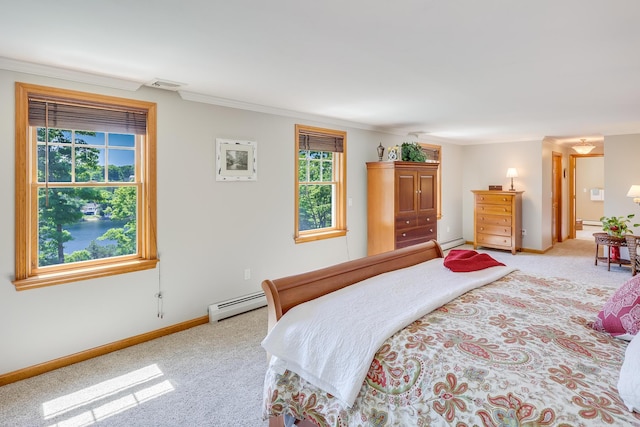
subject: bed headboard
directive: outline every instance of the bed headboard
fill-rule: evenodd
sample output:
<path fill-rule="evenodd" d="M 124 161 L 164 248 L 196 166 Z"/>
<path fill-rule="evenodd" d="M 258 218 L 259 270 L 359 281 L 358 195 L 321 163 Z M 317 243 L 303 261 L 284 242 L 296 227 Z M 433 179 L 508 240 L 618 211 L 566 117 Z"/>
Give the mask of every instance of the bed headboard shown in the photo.
<path fill-rule="evenodd" d="M 421 263 L 434 258 L 443 257 L 443 252 L 437 241 L 433 240 L 428 242 L 396 250 L 349 261 L 312 271 L 273 280 L 265 280 L 261 283 L 268 302 L 269 331 L 285 312 L 294 306 L 377 275 Z"/>

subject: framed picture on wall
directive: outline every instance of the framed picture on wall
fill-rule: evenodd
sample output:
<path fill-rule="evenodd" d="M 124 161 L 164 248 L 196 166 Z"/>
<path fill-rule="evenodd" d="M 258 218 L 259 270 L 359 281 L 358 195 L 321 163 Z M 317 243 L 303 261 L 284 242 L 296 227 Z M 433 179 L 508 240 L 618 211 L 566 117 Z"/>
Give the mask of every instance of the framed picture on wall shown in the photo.
<path fill-rule="evenodd" d="M 257 144 L 255 141 L 237 140 L 233 140 L 216 138 L 216 181 L 257 181 Z"/>

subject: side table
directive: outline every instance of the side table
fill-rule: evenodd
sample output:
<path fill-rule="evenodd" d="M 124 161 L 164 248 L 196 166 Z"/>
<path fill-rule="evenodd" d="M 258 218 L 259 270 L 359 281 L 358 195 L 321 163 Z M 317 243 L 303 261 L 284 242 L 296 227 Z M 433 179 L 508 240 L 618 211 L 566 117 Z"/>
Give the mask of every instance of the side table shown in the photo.
<path fill-rule="evenodd" d="M 595 265 L 598 265 L 598 261 L 607 261 L 608 272 L 610 271 L 611 259 L 611 247 L 618 247 L 627 246 L 626 238 L 622 237 L 623 238 L 612 236 L 606 233 L 593 233 L 595 240 L 596 244 L 595 261 Z M 599 245 L 607 245 L 607 252 L 606 256 L 599 257 Z M 620 266 L 630 264 L 629 260 L 625 260 L 618 257 L 618 259 L 613 261 Z"/>

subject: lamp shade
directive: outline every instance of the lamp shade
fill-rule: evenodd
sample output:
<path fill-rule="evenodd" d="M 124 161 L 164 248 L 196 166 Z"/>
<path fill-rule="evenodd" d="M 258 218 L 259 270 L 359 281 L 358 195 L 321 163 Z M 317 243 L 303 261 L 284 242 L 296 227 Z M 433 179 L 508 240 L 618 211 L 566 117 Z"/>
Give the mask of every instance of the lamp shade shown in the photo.
<path fill-rule="evenodd" d="M 627 197 L 636 198 L 640 198 L 640 185 L 632 185 L 629 190 L 627 194 Z"/>
<path fill-rule="evenodd" d="M 518 177 L 518 173 L 516 168 L 508 168 L 507 171 L 506 176 L 507 178 L 511 178 Z"/>
<path fill-rule="evenodd" d="M 633 202 L 640 205 L 640 185 L 632 185 L 629 190 L 627 194 L 627 197 L 633 198 Z"/>

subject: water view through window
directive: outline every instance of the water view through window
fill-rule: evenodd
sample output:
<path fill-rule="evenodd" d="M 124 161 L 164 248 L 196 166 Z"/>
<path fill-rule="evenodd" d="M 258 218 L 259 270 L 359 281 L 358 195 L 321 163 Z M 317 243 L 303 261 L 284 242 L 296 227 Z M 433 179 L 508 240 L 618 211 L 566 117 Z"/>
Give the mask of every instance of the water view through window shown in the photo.
<path fill-rule="evenodd" d="M 99 246 L 117 245 L 117 241 L 109 239 L 97 240 L 111 228 L 120 228 L 125 225 L 126 221 L 117 221 L 98 219 L 92 220 L 86 220 L 66 227 L 67 231 L 71 234 L 72 240 L 64 243 L 64 252 L 67 254 L 86 249 L 90 246 L 91 242 L 95 241 Z"/>

